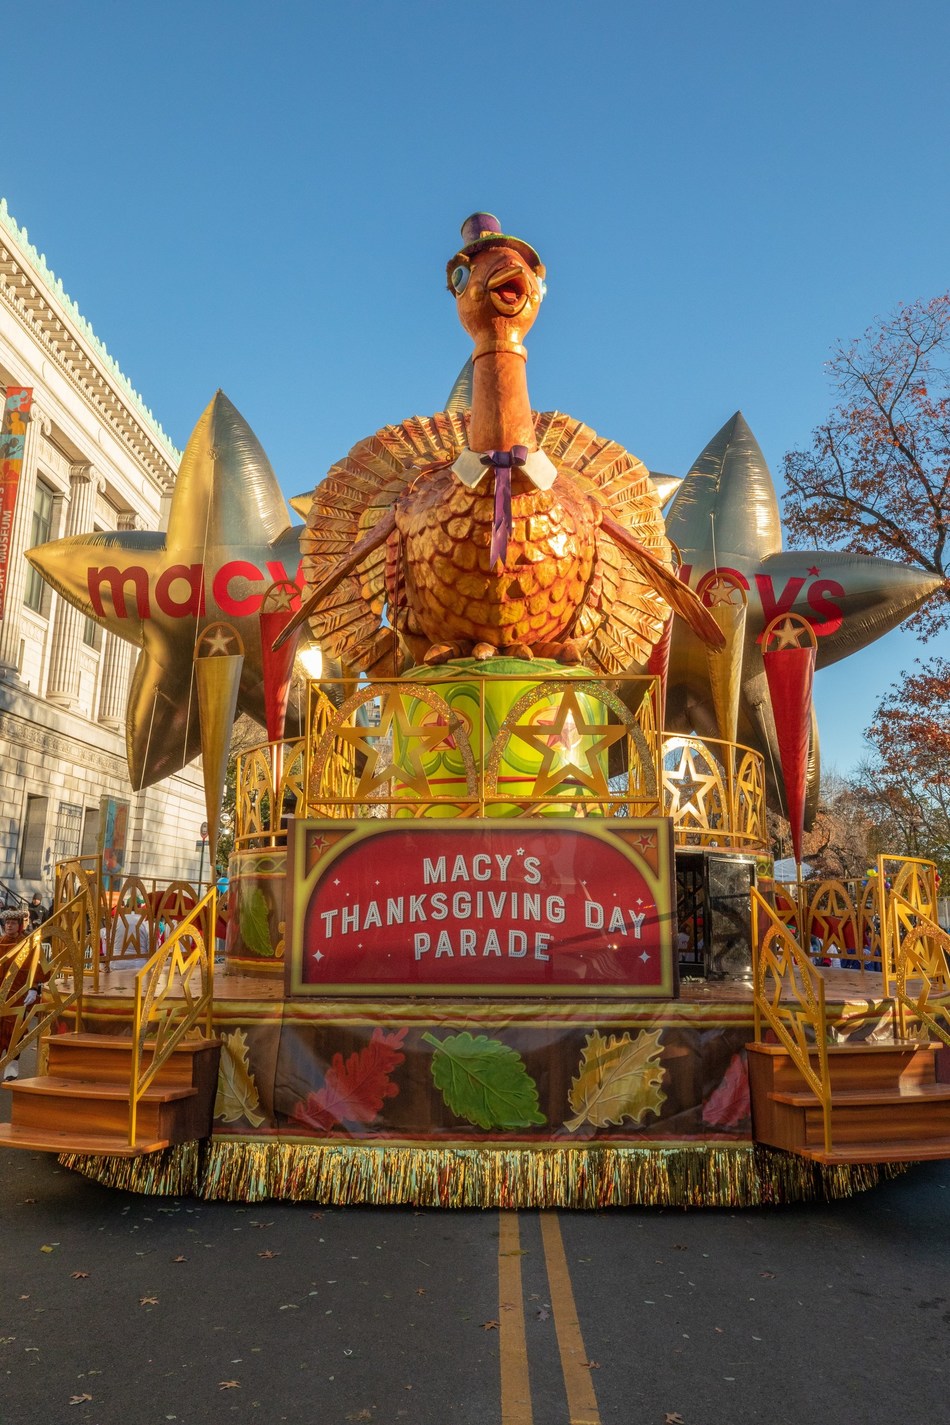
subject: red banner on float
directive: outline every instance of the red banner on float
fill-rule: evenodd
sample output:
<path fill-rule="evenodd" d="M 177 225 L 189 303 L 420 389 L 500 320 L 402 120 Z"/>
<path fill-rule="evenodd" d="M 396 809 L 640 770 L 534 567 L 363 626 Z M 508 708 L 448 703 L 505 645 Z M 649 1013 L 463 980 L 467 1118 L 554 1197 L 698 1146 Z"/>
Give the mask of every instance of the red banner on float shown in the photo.
<path fill-rule="evenodd" d="M 32 388 L 6 387 L 3 415 L 0 425 L 0 617 L 3 616 L 9 567 L 14 517 L 25 446 L 25 437 L 32 401 Z"/>
<path fill-rule="evenodd" d="M 557 825 L 536 818 L 489 821 L 390 823 L 297 822 L 292 824 L 293 905 L 287 958 L 289 994 L 314 995 L 392 992 L 444 994 L 471 991 L 493 994 L 672 995 L 671 823 L 659 818 L 598 825 Z"/>

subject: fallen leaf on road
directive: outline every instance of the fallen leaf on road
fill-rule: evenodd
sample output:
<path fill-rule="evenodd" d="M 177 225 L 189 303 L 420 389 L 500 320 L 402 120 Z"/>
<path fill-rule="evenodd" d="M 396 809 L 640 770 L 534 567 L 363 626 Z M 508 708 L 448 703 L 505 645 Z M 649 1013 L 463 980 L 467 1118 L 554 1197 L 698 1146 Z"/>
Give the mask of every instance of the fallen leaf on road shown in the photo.
<path fill-rule="evenodd" d="M 146 1296 L 141 1298 L 140 1299 L 140 1305 L 144 1306 L 147 1305 L 154 1305 L 159 1304 L 159 1299 L 151 1296 Z"/>
<path fill-rule="evenodd" d="M 426 1294 L 426 1289 L 421 1287 L 415 1289 L 417 1295 L 422 1296 Z"/>
<path fill-rule="evenodd" d="M 680 1414 L 674 1412 L 672 1413 L 666 1413 L 664 1417 L 664 1425 L 685 1425 L 683 1418 Z"/>
<path fill-rule="evenodd" d="M 499 1324 L 497 1320 L 490 1320 L 480 1323 L 480 1328 L 486 1331 L 498 1329 Z"/>
<path fill-rule="evenodd" d="M 70 1274 L 71 1279 L 87 1279 L 90 1274 L 85 1271 L 75 1271 Z"/>
<path fill-rule="evenodd" d="M 773 1279 L 777 1276 L 774 1272 L 768 1271 L 763 1271 L 759 1273 L 760 1277 L 764 1279 Z"/>
<path fill-rule="evenodd" d="M 238 1388 L 240 1388 L 240 1382 L 236 1380 L 229 1380 L 227 1381 L 222 1381 L 218 1383 L 219 1389 L 224 1390 Z"/>
<path fill-rule="evenodd" d="M 52 1245 L 42 1245 L 40 1249 L 42 1253 L 52 1253 L 54 1249 Z"/>
<path fill-rule="evenodd" d="M 182 1263 L 188 1260 L 186 1256 L 182 1255 L 179 1255 L 172 1259 L 172 1263 Z"/>
<path fill-rule="evenodd" d="M 601 1364 L 595 1361 L 591 1360 L 592 1361 L 585 1361 L 580 1364 L 585 1367 L 589 1369 L 599 1369 Z"/>
<path fill-rule="evenodd" d="M 273 1259 L 280 1255 L 280 1253 L 268 1249 L 257 1253 L 259 1258 L 267 1260 Z"/>
<path fill-rule="evenodd" d="M 546 1307 L 542 1307 L 537 1310 L 537 1320 L 547 1320 L 550 1316 L 550 1312 Z"/>
<path fill-rule="evenodd" d="M 69 1405 L 74 1405 L 90 1401 L 94 1398 L 92 1395 L 84 1392 L 83 1394 L 71 1396 L 69 1400 Z"/>

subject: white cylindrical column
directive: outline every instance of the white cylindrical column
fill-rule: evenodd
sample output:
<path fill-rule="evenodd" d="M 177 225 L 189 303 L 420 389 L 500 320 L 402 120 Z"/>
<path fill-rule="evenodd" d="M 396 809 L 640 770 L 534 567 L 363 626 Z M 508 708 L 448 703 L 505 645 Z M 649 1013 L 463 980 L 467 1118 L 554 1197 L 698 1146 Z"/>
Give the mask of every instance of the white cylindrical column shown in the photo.
<path fill-rule="evenodd" d="M 61 598 L 57 605 L 52 634 L 50 663 L 46 694 L 48 700 L 60 706 L 69 707 L 79 699 L 79 653 L 85 614 Z M 97 478 L 91 466 L 86 463 L 72 467 L 70 478 L 70 505 L 67 518 L 67 536 L 89 533 L 93 530 Z"/>

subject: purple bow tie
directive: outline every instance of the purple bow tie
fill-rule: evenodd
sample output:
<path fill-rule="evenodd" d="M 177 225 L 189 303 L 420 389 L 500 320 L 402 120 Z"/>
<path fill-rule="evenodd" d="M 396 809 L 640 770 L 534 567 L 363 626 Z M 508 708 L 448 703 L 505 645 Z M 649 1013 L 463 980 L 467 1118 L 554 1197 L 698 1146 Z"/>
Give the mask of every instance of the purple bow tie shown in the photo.
<path fill-rule="evenodd" d="M 504 567 L 508 543 L 513 528 L 511 498 L 511 469 L 524 466 L 529 453 L 526 447 L 516 445 L 509 451 L 492 451 L 480 456 L 481 463 L 492 468 L 494 479 L 494 507 L 490 554 L 490 566 L 493 570 L 498 562 Z"/>

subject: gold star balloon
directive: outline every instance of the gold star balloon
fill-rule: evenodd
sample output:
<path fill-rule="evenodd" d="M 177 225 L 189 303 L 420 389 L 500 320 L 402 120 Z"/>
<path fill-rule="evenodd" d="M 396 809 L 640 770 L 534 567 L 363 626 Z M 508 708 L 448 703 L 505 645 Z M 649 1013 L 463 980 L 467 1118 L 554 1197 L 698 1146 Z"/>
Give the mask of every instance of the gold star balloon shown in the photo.
<path fill-rule="evenodd" d="M 236 630 L 245 653 L 237 709 L 265 723 L 260 614 L 264 594 L 277 581 L 291 581 L 299 588 L 299 526 L 291 527 L 287 506 L 269 462 L 252 430 L 220 390 L 201 416 L 184 452 L 170 507 L 167 532 L 120 531 L 71 536 L 28 551 L 27 558 L 58 593 L 106 629 L 140 648 L 127 710 L 127 749 L 132 788 L 142 789 L 178 771 L 201 752 L 198 704 L 193 681 L 193 653 L 205 628 L 224 621 Z"/>
<path fill-rule="evenodd" d="M 681 576 L 711 605 L 723 596 L 723 579 L 736 583 L 747 596 L 742 655 L 735 675 L 739 682 L 737 739 L 764 753 L 770 780 L 779 764 L 778 744 L 761 654 L 764 627 L 780 616 L 795 615 L 805 620 L 816 634 L 818 670 L 860 649 L 900 624 L 940 586 L 941 581 L 921 570 L 880 558 L 840 551 L 783 550 L 778 501 L 768 466 L 743 416 L 737 412 L 709 442 L 677 490 L 666 517 L 666 534 L 681 552 Z M 682 621 L 673 622 L 668 681 L 666 723 L 668 729 L 710 737 L 721 736 L 705 647 Z M 813 804 L 818 784 L 818 741 L 813 718 L 808 800 Z"/>

